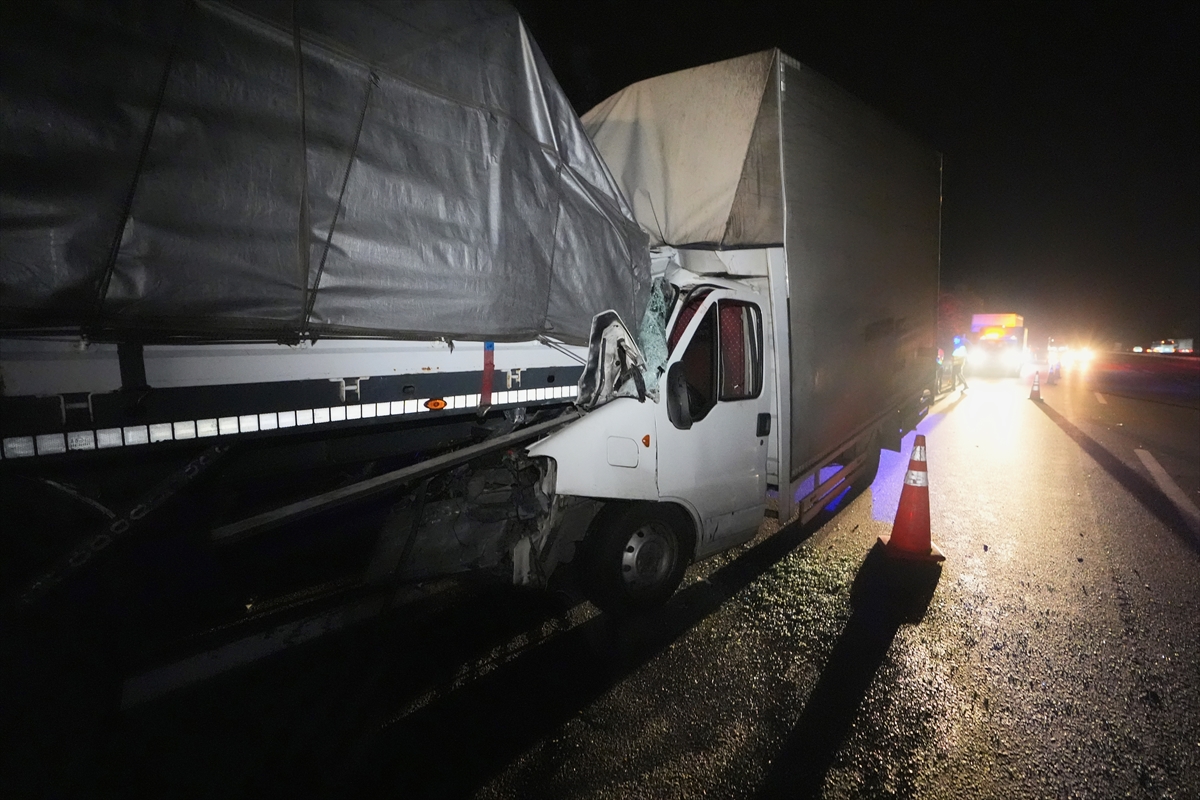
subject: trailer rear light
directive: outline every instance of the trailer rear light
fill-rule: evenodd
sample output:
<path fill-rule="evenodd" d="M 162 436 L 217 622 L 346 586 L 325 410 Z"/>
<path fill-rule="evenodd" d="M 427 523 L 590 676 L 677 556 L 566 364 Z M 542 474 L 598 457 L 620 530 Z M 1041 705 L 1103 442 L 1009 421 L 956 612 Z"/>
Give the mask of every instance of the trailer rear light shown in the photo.
<path fill-rule="evenodd" d="M 440 410 L 445 409 L 447 405 L 445 400 L 438 398 L 432 398 L 424 402 L 424 407 L 431 410 Z"/>

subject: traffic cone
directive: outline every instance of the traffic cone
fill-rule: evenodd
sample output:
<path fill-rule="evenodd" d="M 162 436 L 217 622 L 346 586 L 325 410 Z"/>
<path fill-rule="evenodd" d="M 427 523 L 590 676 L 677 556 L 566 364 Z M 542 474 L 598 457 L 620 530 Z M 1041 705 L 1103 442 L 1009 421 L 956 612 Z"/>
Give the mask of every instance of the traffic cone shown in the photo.
<path fill-rule="evenodd" d="M 1040 390 L 1040 381 L 1039 383 L 1040 372 L 1035 372 L 1034 380 L 1033 382 L 1029 399 L 1040 402 L 1042 400 Z"/>
<path fill-rule="evenodd" d="M 879 541 L 884 547 L 886 553 L 894 557 L 927 562 L 941 562 L 946 558 L 939 548 L 931 542 L 929 495 L 925 436 L 916 435 L 894 525 L 890 536 L 880 536 Z"/>

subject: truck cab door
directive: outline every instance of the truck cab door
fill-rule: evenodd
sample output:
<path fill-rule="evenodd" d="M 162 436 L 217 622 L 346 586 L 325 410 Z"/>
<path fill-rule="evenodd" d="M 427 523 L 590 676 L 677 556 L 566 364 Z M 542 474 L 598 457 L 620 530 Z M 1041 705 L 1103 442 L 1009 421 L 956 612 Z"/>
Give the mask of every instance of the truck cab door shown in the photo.
<path fill-rule="evenodd" d="M 766 483 L 767 439 L 770 431 L 769 396 L 764 390 L 762 306 L 753 293 L 700 288 L 684 298 L 668 339 L 669 352 L 664 401 L 657 405 L 656 426 L 658 441 L 658 488 L 661 499 L 679 501 L 693 508 L 701 519 L 696 557 L 702 557 L 754 536 L 763 518 Z"/>

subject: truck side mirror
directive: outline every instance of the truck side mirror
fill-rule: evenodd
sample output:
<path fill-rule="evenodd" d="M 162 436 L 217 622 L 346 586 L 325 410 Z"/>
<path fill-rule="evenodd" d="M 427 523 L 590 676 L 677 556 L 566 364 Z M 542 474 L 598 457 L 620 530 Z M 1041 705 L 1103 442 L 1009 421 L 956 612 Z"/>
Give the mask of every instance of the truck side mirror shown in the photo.
<path fill-rule="evenodd" d="M 682 362 L 675 362 L 669 369 L 667 375 L 667 388 L 666 397 L 668 417 L 674 426 L 683 430 L 690 429 L 693 423 L 690 407 L 688 388 Z"/>

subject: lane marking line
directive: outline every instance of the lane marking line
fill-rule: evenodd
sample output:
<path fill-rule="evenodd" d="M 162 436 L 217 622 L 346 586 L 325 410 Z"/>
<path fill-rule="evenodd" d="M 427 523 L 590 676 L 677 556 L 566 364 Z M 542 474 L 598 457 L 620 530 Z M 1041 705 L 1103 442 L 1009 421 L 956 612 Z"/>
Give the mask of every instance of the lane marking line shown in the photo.
<path fill-rule="evenodd" d="M 1097 400 L 1100 404 L 1108 404 L 1108 402 L 1104 396 L 1100 392 L 1095 392 L 1095 396 Z"/>
<path fill-rule="evenodd" d="M 1135 449 L 1135 453 L 1140 459 L 1165 495 L 1170 499 L 1189 521 L 1194 531 L 1200 534 L 1200 510 L 1170 476 L 1151 453 L 1143 449 Z"/>

